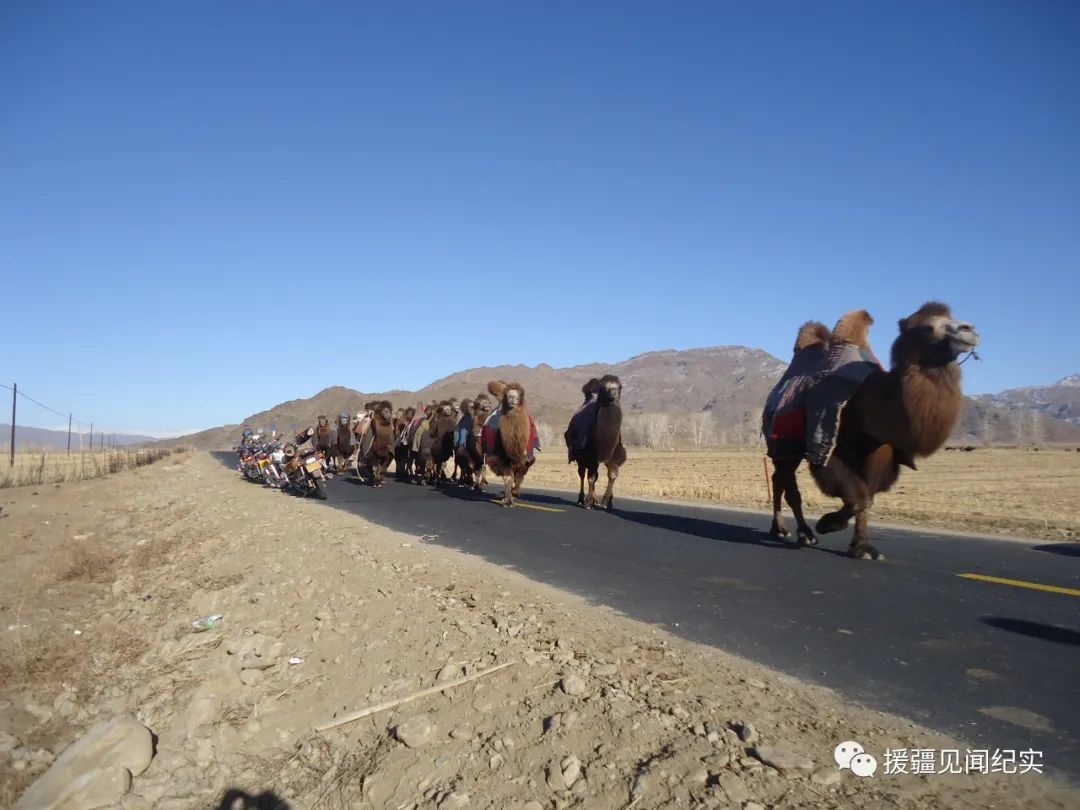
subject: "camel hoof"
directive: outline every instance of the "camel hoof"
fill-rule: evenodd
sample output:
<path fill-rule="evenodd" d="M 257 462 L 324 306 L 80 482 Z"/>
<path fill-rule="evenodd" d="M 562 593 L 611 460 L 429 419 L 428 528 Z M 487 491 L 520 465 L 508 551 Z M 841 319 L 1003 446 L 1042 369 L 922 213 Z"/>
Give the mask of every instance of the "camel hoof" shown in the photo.
<path fill-rule="evenodd" d="M 833 512 L 825 515 L 816 523 L 816 530 L 818 534 L 826 534 L 841 531 L 847 528 L 849 524 L 849 520 L 838 517 L 838 513 Z"/>
<path fill-rule="evenodd" d="M 786 539 L 790 537 L 790 532 L 785 527 L 774 524 L 770 530 L 770 536 L 779 539 Z"/>
<path fill-rule="evenodd" d="M 886 558 L 876 548 L 868 544 L 856 546 L 852 546 L 849 551 L 850 556 L 855 559 L 874 560 L 883 560 Z"/>
<path fill-rule="evenodd" d="M 605 511 L 609 513 L 613 513 L 614 509 L 613 501 L 608 501 L 605 507 Z"/>
<path fill-rule="evenodd" d="M 814 534 L 808 531 L 800 530 L 797 536 L 797 544 L 800 546 L 813 546 L 818 545 L 818 539 Z"/>

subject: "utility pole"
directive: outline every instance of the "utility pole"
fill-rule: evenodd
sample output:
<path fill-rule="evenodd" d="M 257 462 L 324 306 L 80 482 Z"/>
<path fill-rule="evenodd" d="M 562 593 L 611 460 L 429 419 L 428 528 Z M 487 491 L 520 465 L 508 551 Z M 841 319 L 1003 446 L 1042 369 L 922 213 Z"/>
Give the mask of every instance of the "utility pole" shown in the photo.
<path fill-rule="evenodd" d="M 90 429 L 89 442 L 89 447 L 92 455 L 93 449 L 93 439 L 94 423 L 91 423 Z"/>
<path fill-rule="evenodd" d="M 16 421 L 17 383 L 13 383 L 13 394 L 12 407 L 11 430 L 10 461 L 9 464 L 14 467 L 15 445 Z"/>
<path fill-rule="evenodd" d="M 72 416 L 69 412 L 69 421 L 67 441 L 67 455 L 70 456 L 71 450 L 71 436 L 72 420 Z"/>

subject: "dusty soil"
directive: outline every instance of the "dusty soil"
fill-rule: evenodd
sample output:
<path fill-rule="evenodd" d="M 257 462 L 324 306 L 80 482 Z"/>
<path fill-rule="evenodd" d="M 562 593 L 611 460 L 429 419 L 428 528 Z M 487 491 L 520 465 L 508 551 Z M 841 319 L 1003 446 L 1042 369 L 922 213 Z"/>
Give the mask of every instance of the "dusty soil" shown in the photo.
<path fill-rule="evenodd" d="M 3 491 L 0 498 L 0 728 L 16 736 L 17 748 L 0 754 L 0 805 L 7 806 L 70 743 L 95 722 L 130 713 L 158 735 L 156 757 L 125 799 L 124 808 L 216 808 L 230 790 L 293 808 L 744 808 L 1062 808 L 1079 806 L 1080 792 L 1040 775 L 878 776 L 862 780 L 835 767 L 832 749 L 843 740 L 856 739 L 881 761 L 886 748 L 965 748 L 962 744 L 898 718 L 848 704 L 837 695 L 708 647 L 695 645 L 467 555 L 369 524 L 361 518 L 245 483 L 211 457 L 200 452 L 93 481 Z M 511 661 L 512 667 L 320 734 L 313 727 L 360 708 L 406 695 L 436 683 Z M 794 765 L 766 766 L 748 752 L 754 742 L 796 755 Z M 216 628 L 195 634 L 191 621 L 214 612 L 225 616 Z"/>
<path fill-rule="evenodd" d="M 877 497 L 872 517 L 892 522 L 941 527 L 978 532 L 1058 540 L 1080 540 L 1080 454 L 1073 448 L 1048 447 L 1037 450 L 980 448 L 972 452 L 943 451 L 918 463 L 918 471 L 904 470 L 894 490 Z M 767 488 L 767 465 L 763 450 L 737 449 L 674 452 L 630 448 L 628 463 L 620 472 L 615 492 L 632 495 L 708 501 L 726 505 L 772 510 Z M 565 450 L 555 446 L 540 454 L 528 477 L 526 485 L 578 491 L 577 467 L 566 464 Z M 808 512 L 817 515 L 836 508 L 837 502 L 821 495 L 804 465 L 799 471 L 799 484 Z M 606 471 L 601 467 L 598 493 L 606 484 Z M 789 509 L 785 506 L 789 527 L 793 523 Z"/>

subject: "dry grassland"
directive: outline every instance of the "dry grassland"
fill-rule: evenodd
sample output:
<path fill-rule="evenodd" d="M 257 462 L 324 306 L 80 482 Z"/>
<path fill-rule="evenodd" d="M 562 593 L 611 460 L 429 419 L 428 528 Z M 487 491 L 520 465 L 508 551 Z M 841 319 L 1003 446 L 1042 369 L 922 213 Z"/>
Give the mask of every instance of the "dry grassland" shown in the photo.
<path fill-rule="evenodd" d="M 919 463 L 919 471 L 904 470 L 894 490 L 877 498 L 873 514 L 876 519 L 973 531 L 1061 540 L 1080 537 L 1080 455 L 1073 448 L 1011 449 L 990 448 L 971 452 L 944 451 Z M 770 511 L 764 452 L 756 448 L 695 451 L 660 451 L 629 448 L 629 461 L 619 474 L 615 494 L 703 501 Z M 568 465 L 561 447 L 541 454 L 527 479 L 526 486 L 577 490 L 576 466 Z M 816 488 L 805 466 L 799 470 L 799 482 L 808 514 L 818 515 L 835 508 L 838 502 L 824 497 Z M 598 495 L 606 483 L 606 473 L 601 467 Z M 785 507 L 789 527 L 793 524 L 789 510 Z"/>
<path fill-rule="evenodd" d="M 29 485 L 40 485 L 90 479 L 149 464 L 183 450 L 165 449 L 147 450 L 111 450 L 69 454 L 57 451 L 25 452 L 16 452 L 13 467 L 7 457 L 0 459 L 0 488 Z"/>

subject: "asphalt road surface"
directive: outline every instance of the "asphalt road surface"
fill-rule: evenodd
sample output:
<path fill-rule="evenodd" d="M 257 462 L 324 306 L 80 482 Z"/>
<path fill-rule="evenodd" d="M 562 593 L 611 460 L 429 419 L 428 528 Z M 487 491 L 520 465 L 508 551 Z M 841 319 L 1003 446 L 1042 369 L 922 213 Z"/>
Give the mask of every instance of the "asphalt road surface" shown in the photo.
<path fill-rule="evenodd" d="M 886 555 L 886 561 L 854 561 L 844 555 L 850 532 L 822 537 L 819 548 L 802 548 L 768 537 L 769 517 L 755 513 L 618 498 L 614 514 L 584 511 L 565 493 L 527 490 L 513 510 L 492 503 L 502 486 L 489 485 L 487 500 L 455 486 L 438 489 L 389 481 L 381 490 L 340 478 L 330 483 L 328 506 L 356 512 L 373 522 L 470 553 L 698 642 L 709 644 L 829 687 L 864 706 L 893 712 L 959 737 L 976 748 L 1042 751 L 1046 770 L 1080 782 L 1080 544 L 999 540 L 916 529 L 871 528 L 875 545 Z M 233 465 L 235 456 L 221 453 L 222 462 Z"/>

